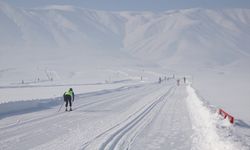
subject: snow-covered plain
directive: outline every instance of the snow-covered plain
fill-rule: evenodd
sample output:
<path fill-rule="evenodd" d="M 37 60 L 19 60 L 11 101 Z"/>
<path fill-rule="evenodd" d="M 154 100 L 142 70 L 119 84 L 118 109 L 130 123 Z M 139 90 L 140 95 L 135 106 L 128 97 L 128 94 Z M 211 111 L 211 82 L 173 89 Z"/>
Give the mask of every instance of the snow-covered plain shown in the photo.
<path fill-rule="evenodd" d="M 232 126 L 228 124 L 222 126 L 214 121 L 222 122 L 215 112 L 211 112 L 208 108 L 197 96 L 193 88 L 187 85 L 176 86 L 175 82 L 168 82 L 163 84 L 153 83 L 147 83 L 134 85 L 130 85 L 100 92 L 93 92 L 90 94 L 78 94 L 74 106 L 74 111 L 70 112 L 58 111 L 60 105 L 53 106 L 44 104 L 41 109 L 32 110 L 19 114 L 9 114 L 1 119 L 1 139 L 0 141 L 2 149 L 164 149 L 168 148 L 173 149 L 232 149 L 249 149 L 245 138 L 239 141 L 239 138 L 231 134 Z"/>
<path fill-rule="evenodd" d="M 250 9 L 233 9 L 213 10 L 200 8 L 159 12 L 109 12 L 85 9 L 73 6 L 63 5 L 54 5 L 42 8 L 25 9 L 13 7 L 4 1 L 0 1 L 0 149 L 167 149 L 233 149 L 250 149 L 250 108 L 249 94 L 250 84 L 250 42 Z M 58 112 L 62 102 L 62 94 L 71 86 L 77 95 L 73 107 L 74 111 L 69 113 L 64 112 L 64 107 Z M 222 108 L 234 116 L 236 120 L 234 125 L 230 125 L 227 120 L 222 120 L 217 114 L 217 108 Z M 168 79 L 158 85 L 159 77 Z M 181 86 L 176 86 L 176 79 L 181 79 Z M 182 79 L 186 76 L 189 84 L 184 84 Z"/>

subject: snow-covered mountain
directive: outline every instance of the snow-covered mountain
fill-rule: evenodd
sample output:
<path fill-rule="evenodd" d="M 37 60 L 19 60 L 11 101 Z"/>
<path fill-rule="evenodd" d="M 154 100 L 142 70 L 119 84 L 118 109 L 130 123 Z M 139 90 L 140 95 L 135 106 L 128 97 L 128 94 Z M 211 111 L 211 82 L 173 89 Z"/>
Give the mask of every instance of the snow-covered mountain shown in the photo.
<path fill-rule="evenodd" d="M 99 47 L 103 44 L 108 47 L 109 46 L 113 46 L 119 43 L 120 26 L 120 22 L 114 20 L 120 19 L 115 14 L 110 13 L 88 10 L 74 7 L 70 6 L 50 6 L 45 8 L 37 9 L 26 10 L 13 7 L 5 3 L 1 3 L 1 29 L 4 30 L 0 32 L 6 33 L 7 37 L 1 36 L 1 45 L 6 46 L 15 46 L 38 47 L 47 47 L 54 48 L 52 47 L 79 46 L 83 46 L 90 45 L 94 46 Z M 112 41 L 112 45 L 110 44 Z"/>
<path fill-rule="evenodd" d="M 133 15 L 131 12 L 129 18 L 134 18 L 129 20 L 130 28 L 135 29 L 125 35 L 125 47 L 134 55 L 141 57 L 160 61 L 166 64 L 185 64 L 189 61 L 189 65 L 198 63 L 210 65 L 222 65 L 234 62 L 235 60 L 243 58 L 249 58 L 250 51 L 249 50 L 249 45 L 247 41 L 250 37 L 249 35 L 250 31 L 250 11 L 248 10 L 235 9 L 227 10 L 215 10 L 193 9 L 183 10 L 148 15 L 142 13 L 142 14 Z M 136 21 L 140 23 L 135 24 Z"/>
<path fill-rule="evenodd" d="M 133 56 L 138 58 L 160 62 L 164 64 L 185 64 L 189 61 L 189 64 L 212 65 L 223 65 L 235 62 L 236 60 L 244 58 L 249 58 L 250 54 L 248 38 L 250 38 L 250 10 L 244 9 L 211 10 L 205 9 L 193 9 L 170 11 L 157 13 L 149 12 L 108 12 L 84 9 L 66 5 L 59 6 L 55 5 L 43 8 L 29 9 L 22 9 L 13 7 L 1 1 L 0 6 L 0 19 L 1 33 L 0 37 L 1 51 L 5 48 L 26 48 L 25 51 L 33 51 L 36 49 L 47 48 L 50 54 L 52 48 L 70 48 L 81 49 L 81 51 L 86 51 L 86 49 L 101 49 L 106 52 L 123 50 Z"/>

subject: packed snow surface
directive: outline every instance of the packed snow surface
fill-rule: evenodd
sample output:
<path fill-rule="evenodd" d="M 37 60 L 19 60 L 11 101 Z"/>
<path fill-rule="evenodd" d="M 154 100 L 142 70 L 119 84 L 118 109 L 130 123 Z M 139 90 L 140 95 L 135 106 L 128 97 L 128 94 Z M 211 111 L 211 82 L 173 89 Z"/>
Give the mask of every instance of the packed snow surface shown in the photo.
<path fill-rule="evenodd" d="M 1 116 L 0 131 L 1 135 L 0 140 L 0 148 L 8 150 L 19 149 L 90 149 L 181 149 L 185 150 L 194 149 L 202 149 L 206 150 L 213 149 L 225 149 L 229 150 L 238 149 L 245 149 L 249 148 L 244 142 L 235 140 L 236 136 L 229 139 L 224 134 L 229 134 L 230 130 L 219 129 L 220 125 L 216 121 L 221 122 L 220 118 L 205 105 L 197 96 L 194 89 L 189 85 L 183 84 L 180 86 L 176 86 L 175 82 L 169 81 L 163 84 L 155 83 L 143 83 L 129 84 L 119 87 L 89 93 L 77 94 L 73 106 L 73 111 L 69 112 L 64 111 L 65 108 L 60 109 L 60 105 L 62 104 L 62 100 L 58 99 L 56 104 L 45 103 L 38 108 L 28 108 L 24 111 L 9 113 Z M 15 107 L 22 107 L 19 103 Z M 227 125 L 228 129 L 233 125 Z"/>

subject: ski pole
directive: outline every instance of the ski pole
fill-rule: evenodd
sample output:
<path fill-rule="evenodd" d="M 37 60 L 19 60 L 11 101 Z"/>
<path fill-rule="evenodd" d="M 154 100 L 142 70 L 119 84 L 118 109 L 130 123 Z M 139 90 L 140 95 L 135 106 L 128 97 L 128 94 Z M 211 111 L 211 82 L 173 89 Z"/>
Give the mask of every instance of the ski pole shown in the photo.
<path fill-rule="evenodd" d="M 60 107 L 58 111 L 58 113 L 61 109 L 64 103 L 65 102 L 63 102 Z"/>

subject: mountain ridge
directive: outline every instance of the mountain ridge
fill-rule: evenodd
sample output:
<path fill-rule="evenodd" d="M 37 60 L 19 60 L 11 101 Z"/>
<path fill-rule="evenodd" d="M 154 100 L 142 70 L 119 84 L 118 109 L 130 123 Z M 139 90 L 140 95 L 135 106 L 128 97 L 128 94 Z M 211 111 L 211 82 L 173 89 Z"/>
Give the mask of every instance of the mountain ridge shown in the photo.
<path fill-rule="evenodd" d="M 41 8 L 27 9 L 17 8 L 1 1 L 0 6 L 1 32 L 0 41 L 2 53 L 6 49 L 25 49 L 24 51 L 31 53 L 35 49 L 47 49 L 43 51 L 49 52 L 54 49 L 79 49 L 75 52 L 83 52 L 87 50 L 94 51 L 97 49 L 109 53 L 124 52 L 136 58 L 147 60 L 163 64 L 184 64 L 189 61 L 190 65 L 200 61 L 203 64 L 208 64 L 223 65 L 232 63 L 237 60 L 249 58 L 250 54 L 249 45 L 247 41 L 250 37 L 250 9 L 229 9 L 217 10 L 197 8 L 180 10 L 173 10 L 161 12 L 137 12 L 131 11 L 115 12 L 92 10 L 69 5 L 53 5 Z"/>

